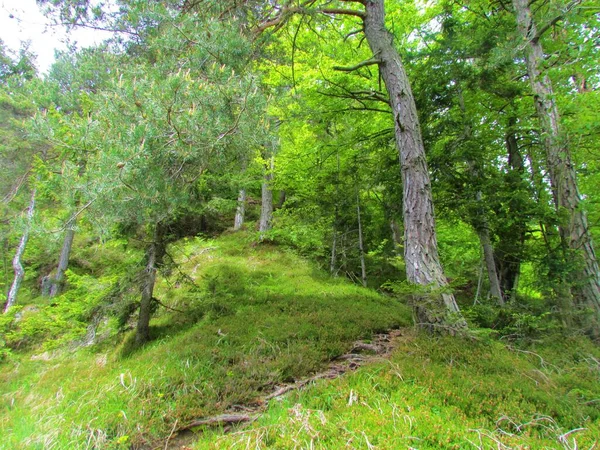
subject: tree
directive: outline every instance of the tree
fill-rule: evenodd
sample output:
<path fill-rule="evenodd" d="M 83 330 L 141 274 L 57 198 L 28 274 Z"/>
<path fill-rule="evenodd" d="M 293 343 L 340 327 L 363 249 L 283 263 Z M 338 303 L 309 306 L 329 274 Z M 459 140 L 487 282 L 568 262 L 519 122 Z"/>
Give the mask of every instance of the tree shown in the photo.
<path fill-rule="evenodd" d="M 575 256 L 576 297 L 580 303 L 594 310 L 594 322 L 590 330 L 596 335 L 600 334 L 600 272 L 585 211 L 581 206 L 581 197 L 578 186 L 575 167 L 567 139 L 561 129 L 561 120 L 556 102 L 552 83 L 548 75 L 543 72 L 545 56 L 541 40 L 544 34 L 554 24 L 563 19 L 567 11 L 563 12 L 539 28 L 535 21 L 528 0 L 513 0 L 512 4 L 515 12 L 518 29 L 524 42 L 524 50 L 528 76 L 534 96 L 534 102 L 541 129 L 546 155 L 546 161 L 554 199 L 560 220 L 559 227 L 561 238 L 571 254 Z M 566 7 L 571 8 L 580 2 L 573 2 Z M 565 254 L 565 261 L 570 260 L 569 254 Z"/>
<path fill-rule="evenodd" d="M 435 326 L 465 328 L 465 323 L 455 317 L 459 315 L 459 310 L 453 295 L 442 290 L 448 285 L 439 260 L 431 189 L 431 185 L 416 107 L 407 75 L 398 52 L 394 46 L 392 36 L 385 26 L 385 13 L 383 0 L 368 0 L 364 2 L 365 13 L 358 13 L 363 21 L 364 33 L 378 65 L 388 93 L 394 119 L 395 136 L 400 158 L 403 180 L 403 208 L 405 249 L 404 254 L 408 281 L 421 286 L 429 286 L 440 291 L 417 301 L 415 308 L 418 322 L 426 327 Z"/>

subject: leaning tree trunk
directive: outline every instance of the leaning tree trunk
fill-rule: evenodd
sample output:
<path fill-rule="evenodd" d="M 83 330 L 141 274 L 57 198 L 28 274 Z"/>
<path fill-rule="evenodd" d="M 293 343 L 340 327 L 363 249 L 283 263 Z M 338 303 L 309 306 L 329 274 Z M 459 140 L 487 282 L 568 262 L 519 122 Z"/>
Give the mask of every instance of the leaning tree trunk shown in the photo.
<path fill-rule="evenodd" d="M 261 240 L 266 232 L 271 229 L 272 218 L 273 214 L 273 193 L 271 184 L 273 179 L 274 159 L 271 155 L 270 160 L 269 168 L 265 168 L 265 173 L 262 185 L 261 208 L 261 212 L 259 224 L 259 229 Z"/>
<path fill-rule="evenodd" d="M 237 231 L 241 229 L 243 225 L 245 217 L 246 189 L 241 189 L 238 196 L 236 212 L 234 222 L 234 231 Z"/>
<path fill-rule="evenodd" d="M 62 292 L 65 273 L 67 269 L 75 233 L 75 219 L 71 218 L 67 223 L 66 230 L 57 268 L 56 273 L 51 285 L 49 295 L 50 297 L 54 297 Z"/>
<path fill-rule="evenodd" d="M 490 285 L 490 294 L 500 305 L 504 305 L 504 301 L 495 262 L 494 255 L 493 246 L 490 238 L 489 231 L 486 224 L 476 228 L 482 248 Z"/>
<path fill-rule="evenodd" d="M 27 219 L 23 233 L 12 262 L 14 273 L 14 278 L 5 303 L 4 312 L 5 313 L 15 304 L 18 292 L 24 277 L 25 272 L 21 260 L 23 255 L 28 241 L 34 214 L 35 206 L 36 188 L 33 188 L 29 205 L 27 209 L 26 217 Z"/>
<path fill-rule="evenodd" d="M 407 75 L 399 54 L 393 44 L 394 38 L 385 26 L 384 0 L 364 0 L 366 12 L 363 17 L 365 36 L 374 56 L 379 62 L 380 71 L 388 92 L 394 118 L 396 142 L 399 152 L 403 183 L 404 241 L 405 245 L 404 252 L 407 276 L 408 281 L 418 285 L 433 288 L 431 294 L 418 296 L 415 306 L 417 322 L 430 330 L 437 326 L 441 330 L 455 331 L 466 328 L 453 295 L 447 289 L 448 284 L 439 259 L 430 180 L 416 107 Z"/>
<path fill-rule="evenodd" d="M 576 173 L 565 137 L 561 135 L 559 114 L 554 97 L 552 83 L 548 76 L 542 73 L 544 54 L 537 28 L 532 16 L 529 0 L 513 0 L 513 6 L 516 14 L 518 29 L 525 41 L 525 55 L 528 74 L 534 95 L 535 106 L 541 127 L 551 185 L 559 217 L 564 217 L 560 224 L 560 236 L 567 244 L 570 251 L 582 262 L 575 270 L 575 281 L 574 290 L 576 298 L 584 305 L 593 309 L 595 319 L 590 331 L 600 335 L 600 274 L 591 234 L 588 226 L 586 214 L 582 206 L 576 178 Z"/>
<path fill-rule="evenodd" d="M 166 250 L 164 238 L 164 225 L 160 223 L 156 223 L 152 241 L 148 246 L 146 252 L 146 266 L 142 274 L 141 281 L 141 293 L 140 308 L 137 325 L 135 340 L 136 344 L 140 345 L 146 342 L 150 339 L 149 326 L 152 308 L 153 291 L 155 285 L 157 268 L 161 265 Z"/>

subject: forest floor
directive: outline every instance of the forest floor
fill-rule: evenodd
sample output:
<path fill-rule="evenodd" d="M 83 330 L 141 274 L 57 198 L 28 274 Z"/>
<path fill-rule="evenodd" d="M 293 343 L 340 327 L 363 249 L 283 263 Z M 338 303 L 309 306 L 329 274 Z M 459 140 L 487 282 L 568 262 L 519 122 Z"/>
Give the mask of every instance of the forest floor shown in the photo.
<path fill-rule="evenodd" d="M 467 337 L 434 337 L 422 335 L 411 328 L 411 310 L 401 301 L 332 277 L 291 251 L 271 245 L 255 245 L 251 235 L 242 233 L 208 240 L 198 238 L 183 240 L 168 248 L 175 263 L 159 283 L 154 295 L 168 308 L 159 307 L 151 324 L 153 341 L 139 350 L 130 347 L 133 322 L 119 321 L 128 304 L 118 299 L 135 296 L 124 284 L 131 263 L 142 256 L 129 248 L 89 248 L 76 256 L 69 278 L 72 287 L 55 301 L 34 298 L 18 310 L 19 321 L 4 317 L 0 352 L 0 449 L 257 449 L 466 449 L 589 449 L 598 448 L 600 432 L 600 349 L 585 338 L 559 335 L 516 342 L 496 339 L 492 330 L 475 330 Z"/>
<path fill-rule="evenodd" d="M 307 387 L 319 380 L 332 380 L 369 363 L 379 362 L 389 357 L 396 346 L 399 338 L 405 333 L 412 333 L 412 329 L 408 328 L 375 335 L 371 341 L 359 340 L 355 342 L 349 352 L 339 356 L 330 362 L 325 369 L 302 379 L 273 386 L 258 399 L 246 405 L 236 405 L 231 411 L 215 416 L 197 419 L 184 425 L 169 435 L 164 442 L 164 446 L 155 444 L 146 449 L 162 448 L 174 450 L 185 450 L 198 439 L 198 434 L 210 428 L 218 428 L 224 434 L 235 430 L 238 425 L 254 422 L 264 413 L 272 400 L 277 400 L 290 392 Z"/>

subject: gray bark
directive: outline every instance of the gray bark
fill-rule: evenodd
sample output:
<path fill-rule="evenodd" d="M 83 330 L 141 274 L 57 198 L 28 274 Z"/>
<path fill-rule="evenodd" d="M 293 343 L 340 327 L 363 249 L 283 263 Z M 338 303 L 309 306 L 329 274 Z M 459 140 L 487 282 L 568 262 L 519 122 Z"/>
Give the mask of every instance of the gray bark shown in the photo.
<path fill-rule="evenodd" d="M 396 144 L 399 152 L 403 183 L 404 240 L 404 252 L 408 282 L 432 288 L 431 295 L 421 295 L 416 298 L 415 311 L 418 323 L 431 330 L 438 329 L 452 332 L 466 328 L 466 322 L 462 319 L 453 294 L 446 289 L 448 285 L 439 259 L 430 180 L 415 102 L 406 72 L 398 52 L 393 44 L 393 37 L 385 26 L 384 0 L 366 0 L 364 3 L 366 12 L 363 18 L 365 36 L 375 58 L 380 61 L 379 68 L 388 92 L 394 119 Z"/>
<path fill-rule="evenodd" d="M 67 227 L 56 272 L 50 288 L 49 296 L 54 297 L 59 294 L 60 294 L 63 288 L 64 279 L 64 275 L 67 269 L 70 255 L 75 234 L 74 224 L 75 220 L 71 219 L 67 222 Z"/>
<path fill-rule="evenodd" d="M 155 284 L 157 268 L 161 265 L 165 253 L 164 230 L 162 223 L 157 223 L 154 230 L 152 242 L 148 245 L 146 252 L 146 266 L 142 274 L 141 281 L 141 293 L 140 308 L 136 331 L 135 341 L 138 346 L 150 340 L 149 324 L 151 316 L 152 306 L 153 292 Z"/>
<path fill-rule="evenodd" d="M 28 241 L 35 210 L 35 206 L 36 188 L 33 188 L 26 214 L 26 221 L 23 233 L 13 259 L 12 264 L 14 272 L 14 276 L 12 284 L 7 296 L 7 298 L 4 309 L 4 314 L 15 304 L 20 287 L 24 277 L 25 273 L 21 260 L 25 250 Z"/>
<path fill-rule="evenodd" d="M 594 310 L 594 323 L 591 330 L 594 334 L 600 334 L 600 273 L 591 235 L 589 231 L 586 214 L 581 205 L 581 197 L 577 186 L 576 174 L 567 140 L 561 135 L 560 118 L 554 96 L 551 80 L 542 70 L 544 59 L 544 53 L 528 0 L 513 0 L 518 29 L 524 40 L 524 47 L 527 70 L 534 95 L 534 101 L 542 132 L 548 170 L 555 203 L 559 216 L 565 218 L 560 222 L 559 233 L 571 252 L 582 262 L 575 270 L 575 282 L 574 289 L 575 297 L 583 304 Z"/>
<path fill-rule="evenodd" d="M 367 279 L 366 268 L 364 247 L 363 238 L 361 217 L 360 202 L 360 198 L 357 190 L 356 196 L 356 200 L 358 228 L 358 236 L 359 248 L 361 267 L 361 281 L 363 286 L 367 288 Z"/>
<path fill-rule="evenodd" d="M 246 189 L 241 189 L 238 196 L 236 212 L 234 222 L 234 231 L 237 231 L 241 229 L 243 225 L 245 217 Z"/>
<path fill-rule="evenodd" d="M 492 243 L 490 237 L 488 227 L 480 227 L 477 231 L 483 251 L 484 259 L 486 265 L 490 287 L 490 294 L 500 305 L 504 305 L 503 295 L 502 294 L 499 279 L 496 268 Z"/>
<path fill-rule="evenodd" d="M 273 195 L 272 186 L 274 163 L 274 159 L 271 155 L 270 159 L 269 168 L 266 168 L 264 178 L 262 185 L 261 208 L 261 212 L 259 226 L 259 230 L 261 238 L 262 239 L 265 232 L 271 229 L 273 210 Z"/>

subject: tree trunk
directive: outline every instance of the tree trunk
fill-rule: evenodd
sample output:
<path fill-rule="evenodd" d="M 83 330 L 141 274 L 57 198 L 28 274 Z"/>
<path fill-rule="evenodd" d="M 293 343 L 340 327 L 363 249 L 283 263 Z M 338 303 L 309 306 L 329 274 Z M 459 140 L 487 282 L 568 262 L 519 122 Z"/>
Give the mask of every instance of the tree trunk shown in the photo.
<path fill-rule="evenodd" d="M 390 221 L 390 227 L 392 235 L 392 240 L 394 251 L 394 253 L 399 254 L 402 246 L 401 237 L 401 231 L 399 226 L 397 222 L 393 217 Z"/>
<path fill-rule="evenodd" d="M 75 219 L 71 219 L 67 222 L 65 235 L 59 261 L 54 279 L 52 281 L 49 294 L 50 297 L 54 297 L 62 292 L 63 286 L 64 275 L 68 267 L 71 250 L 75 234 L 74 223 Z"/>
<path fill-rule="evenodd" d="M 490 293 L 499 305 L 504 305 L 504 300 L 500 285 L 498 274 L 496 270 L 493 245 L 490 237 L 489 224 L 486 210 L 483 204 L 483 194 L 481 190 L 478 190 L 475 195 L 476 213 L 471 219 L 473 226 L 479 237 L 487 270 L 488 278 L 490 285 Z M 464 130 L 463 133 L 463 139 L 467 142 L 472 141 L 472 128 L 467 113 L 462 92 L 459 88 L 458 93 L 459 106 L 461 110 Z M 482 174 L 481 165 L 476 161 L 472 159 L 468 161 L 470 175 L 473 180 L 473 184 L 476 185 L 480 183 L 482 179 Z"/>
<path fill-rule="evenodd" d="M 477 231 L 483 251 L 484 259 L 486 265 L 490 287 L 490 294 L 500 305 L 504 305 L 504 301 L 499 280 L 498 274 L 497 274 L 492 243 L 489 235 L 489 231 L 487 227 L 480 227 Z"/>
<path fill-rule="evenodd" d="M 27 207 L 26 218 L 27 218 L 21 239 L 18 246 L 13 259 L 12 264 L 14 272 L 14 278 L 10 289 L 8 293 L 4 309 L 5 314 L 16 302 L 18 292 L 25 274 L 21 260 L 25 250 L 28 241 L 32 223 L 35 209 L 36 188 L 33 188 L 28 209 Z"/>
<path fill-rule="evenodd" d="M 561 237 L 567 244 L 575 259 L 574 276 L 575 280 L 574 291 L 577 300 L 594 311 L 594 322 L 589 329 L 595 334 L 600 334 L 600 273 L 585 212 L 581 206 L 581 199 L 578 189 L 575 170 L 565 136 L 561 135 L 559 115 L 555 100 L 551 81 L 547 75 L 541 73 L 544 60 L 544 54 L 530 8 L 529 0 L 513 0 L 517 21 L 518 29 L 525 41 L 525 55 L 528 74 L 534 95 L 535 108 L 540 122 L 546 154 L 547 166 L 554 198 L 559 217 L 563 218 L 560 223 L 559 230 Z"/>
<path fill-rule="evenodd" d="M 149 326 L 152 310 L 153 291 L 155 283 L 157 269 L 162 263 L 166 248 L 164 238 L 164 227 L 161 223 L 156 223 L 154 228 L 153 239 L 147 248 L 146 253 L 146 266 L 141 278 L 141 293 L 140 308 L 137 325 L 135 340 L 136 344 L 140 345 L 146 342 L 150 339 Z"/>
<path fill-rule="evenodd" d="M 361 218 L 360 201 L 358 189 L 356 193 L 357 209 L 358 233 L 359 251 L 360 255 L 361 269 L 361 280 L 363 287 L 367 287 L 367 279 L 365 257 Z"/>
<path fill-rule="evenodd" d="M 333 229 L 332 246 L 330 261 L 330 273 L 333 277 L 335 275 L 336 265 L 336 261 L 337 257 L 336 253 L 337 249 L 337 233 L 334 225 Z"/>
<path fill-rule="evenodd" d="M 279 193 L 279 197 L 276 209 L 281 209 L 283 206 L 285 202 L 286 198 L 286 194 L 285 190 L 281 190 Z"/>
<path fill-rule="evenodd" d="M 265 168 L 265 173 L 262 185 L 261 212 L 259 226 L 260 237 L 263 238 L 265 232 L 271 229 L 273 210 L 273 195 L 272 186 L 274 163 L 274 158 L 272 155 L 270 158 L 269 168 Z"/>
<path fill-rule="evenodd" d="M 380 61 L 379 67 L 388 92 L 394 119 L 396 144 L 399 152 L 403 183 L 404 241 L 404 254 L 408 281 L 417 285 L 433 288 L 431 294 L 416 296 L 415 311 L 418 323 L 430 330 L 438 329 L 452 332 L 466 328 L 453 295 L 446 289 L 448 285 L 439 259 L 430 180 L 416 107 L 407 75 L 400 57 L 393 44 L 393 37 L 385 27 L 384 0 L 365 0 L 364 33 L 375 58 Z"/>
<path fill-rule="evenodd" d="M 521 201 L 521 197 L 529 197 L 529 193 L 525 195 L 523 183 L 523 178 L 525 171 L 525 166 L 523 158 L 519 150 L 517 138 L 514 129 L 516 125 L 516 116 L 511 116 L 508 120 L 508 125 L 505 137 L 505 144 L 508 156 L 509 169 L 505 176 L 506 187 L 511 194 L 508 203 L 508 222 L 497 228 L 498 242 L 495 248 L 496 267 L 501 288 L 506 300 L 515 298 L 522 260 L 527 229 L 528 214 L 524 211 L 530 208 Z"/>
<path fill-rule="evenodd" d="M 245 216 L 246 189 L 241 189 L 238 196 L 236 212 L 234 222 L 234 231 L 237 231 L 241 229 L 243 225 Z"/>

